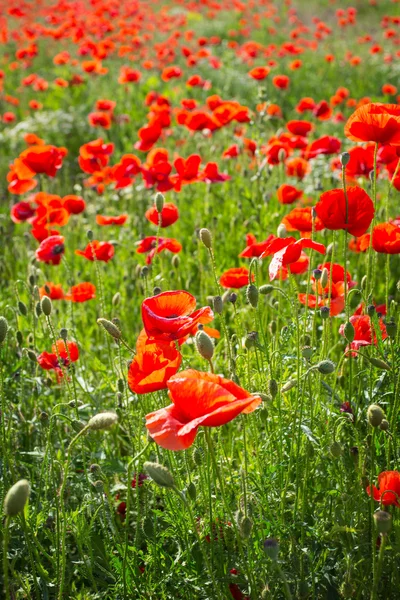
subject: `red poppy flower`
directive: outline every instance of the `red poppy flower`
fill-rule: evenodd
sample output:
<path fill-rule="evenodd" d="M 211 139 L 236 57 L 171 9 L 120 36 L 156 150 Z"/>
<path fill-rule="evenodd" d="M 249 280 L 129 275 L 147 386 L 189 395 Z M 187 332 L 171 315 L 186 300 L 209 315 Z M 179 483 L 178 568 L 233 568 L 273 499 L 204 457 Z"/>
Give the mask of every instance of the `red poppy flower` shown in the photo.
<path fill-rule="evenodd" d="M 252 78 L 256 80 L 262 80 L 266 78 L 270 72 L 270 68 L 268 67 L 256 67 L 249 71 L 248 75 Z"/>
<path fill-rule="evenodd" d="M 318 297 L 313 294 L 306 294 L 302 293 L 298 295 L 298 299 L 302 304 L 314 309 L 327 305 L 330 309 L 330 316 L 336 316 L 342 312 L 345 306 L 344 285 L 344 280 L 345 274 L 344 269 L 340 264 L 324 263 L 317 266 L 321 270 L 326 268 L 329 274 L 328 279 L 328 283 L 323 289 L 321 283 L 316 281 L 314 277 L 311 278 L 313 291 L 318 291 Z M 346 272 L 347 285 L 348 289 L 354 287 L 355 282 L 351 280 L 351 274 Z"/>
<path fill-rule="evenodd" d="M 308 161 L 301 157 L 293 157 L 295 158 L 288 159 L 285 164 L 286 168 L 286 173 L 289 177 L 291 176 L 296 177 L 301 181 L 311 170 L 310 163 L 309 165 Z"/>
<path fill-rule="evenodd" d="M 388 254 L 400 254 L 400 227 L 393 223 L 381 223 L 373 228 L 372 237 L 372 246 L 376 252 Z"/>
<path fill-rule="evenodd" d="M 136 354 L 130 365 L 128 373 L 128 384 L 131 391 L 137 394 L 143 394 L 165 389 L 169 378 L 177 372 L 180 366 L 182 359 L 181 355 L 175 346 L 174 342 L 167 342 L 160 340 L 149 339 L 144 328 L 138 338 L 136 345 Z"/>
<path fill-rule="evenodd" d="M 220 278 L 220 282 L 221 286 L 225 288 L 229 288 L 238 289 L 249 285 L 249 270 L 245 267 L 240 267 L 238 268 L 233 268 L 229 269 L 222 274 Z M 252 276 L 252 281 L 254 281 L 254 273 Z"/>
<path fill-rule="evenodd" d="M 332 136 L 326 135 L 314 141 L 304 150 L 304 154 L 305 158 L 309 159 L 314 158 L 320 155 L 324 155 L 335 154 L 339 153 L 341 148 L 341 141 L 337 138 Z"/>
<path fill-rule="evenodd" d="M 368 103 L 359 107 L 348 120 L 345 127 L 345 135 L 350 139 L 358 142 L 369 141 L 383 144 L 400 145 L 400 106 L 395 104 Z"/>
<path fill-rule="evenodd" d="M 290 81 L 289 77 L 285 75 L 276 75 L 275 77 L 274 75 L 272 82 L 275 87 L 279 89 L 285 90 L 289 88 Z"/>
<path fill-rule="evenodd" d="M 134 148 L 141 151 L 146 152 L 151 149 L 158 140 L 162 133 L 162 129 L 159 123 L 155 121 L 155 123 L 143 127 L 139 129 L 138 134 L 140 141 L 136 142 Z"/>
<path fill-rule="evenodd" d="M 400 508 L 400 473 L 397 471 L 384 471 L 378 475 L 378 480 L 379 490 L 373 484 L 372 491 L 374 500 L 381 502 L 384 505 L 394 505 Z M 371 489 L 369 485 L 366 489 L 367 494 L 371 497 Z"/>
<path fill-rule="evenodd" d="M 39 294 L 41 299 L 44 296 L 48 296 L 52 300 L 64 299 L 64 293 L 61 284 L 54 284 L 51 282 L 46 282 L 43 287 L 39 288 Z"/>
<path fill-rule="evenodd" d="M 45 174 L 53 178 L 62 165 L 63 158 L 66 156 L 67 152 L 66 148 L 59 148 L 49 145 L 32 146 L 23 151 L 14 163 L 14 170 L 20 180 L 33 178 L 37 174 Z"/>
<path fill-rule="evenodd" d="M 138 157 L 132 154 L 127 154 L 121 157 L 121 161 L 112 168 L 110 172 L 110 178 L 116 182 L 115 189 L 120 189 L 132 185 L 135 179 L 135 176 L 141 172 L 141 163 Z"/>
<path fill-rule="evenodd" d="M 63 255 L 65 250 L 64 241 L 64 237 L 59 235 L 52 235 L 43 240 L 40 245 L 35 254 L 37 260 L 44 262 L 48 264 L 56 265 L 60 264 Z"/>
<path fill-rule="evenodd" d="M 242 413 L 247 414 L 253 412 L 261 402 L 261 398 L 248 392 L 229 380 L 214 374 L 200 372 L 190 369 L 172 376 L 167 383 L 172 404 L 155 412 L 146 415 L 146 426 L 150 435 L 158 445 L 171 450 L 181 450 L 189 448 L 193 444 L 199 426 L 216 427 L 226 424 Z"/>
<path fill-rule="evenodd" d="M 286 184 L 282 184 L 277 191 L 277 195 L 278 201 L 282 204 L 292 204 L 302 196 L 304 192 L 300 190 L 293 186 Z"/>
<path fill-rule="evenodd" d="M 308 121 L 296 120 L 292 120 L 287 122 L 286 126 L 289 132 L 297 136 L 305 136 L 309 133 L 314 129 L 314 125 Z"/>
<path fill-rule="evenodd" d="M 98 112 L 93 112 L 88 115 L 88 119 L 89 123 L 92 127 L 101 127 L 105 129 L 110 129 L 111 125 L 111 116 L 109 112 L 96 111 Z"/>
<path fill-rule="evenodd" d="M 141 78 L 141 72 L 127 66 L 122 66 L 120 70 L 120 74 L 118 78 L 118 83 L 123 84 L 135 82 L 138 82 Z"/>
<path fill-rule="evenodd" d="M 332 230 L 337 230 L 341 229 L 346 230 L 352 235 L 356 237 L 363 235 L 368 229 L 374 216 L 374 209 L 373 202 L 365 191 L 357 186 L 347 188 L 347 195 L 348 203 L 346 220 L 346 200 L 345 195 L 342 189 L 336 189 L 328 191 L 322 194 L 315 208 L 315 209 L 325 228 Z"/>
<path fill-rule="evenodd" d="M 328 120 L 332 115 L 332 110 L 328 103 L 324 100 L 323 99 L 320 103 L 316 104 L 312 110 L 312 114 L 317 118 L 320 120 Z"/>
<path fill-rule="evenodd" d="M 72 286 L 65 296 L 65 300 L 67 300 L 78 303 L 85 302 L 94 298 L 96 294 L 96 288 L 92 283 L 88 282 L 85 282 Z"/>
<path fill-rule="evenodd" d="M 317 217 L 313 219 L 311 207 L 306 207 L 302 208 L 293 208 L 282 220 L 282 222 L 288 231 L 301 231 L 303 238 L 308 236 L 304 234 L 311 234 L 314 225 L 314 231 L 321 231 L 324 227 L 322 221 Z"/>
<path fill-rule="evenodd" d="M 309 97 L 303 97 L 299 102 L 296 107 L 296 112 L 301 113 L 309 111 L 311 111 L 315 108 L 316 104 L 313 98 Z"/>
<path fill-rule="evenodd" d="M 148 336 L 154 338 L 168 341 L 179 340 L 190 334 L 195 326 L 199 323 L 206 324 L 213 320 L 214 316 L 210 307 L 205 307 L 195 310 L 196 304 L 196 299 L 189 293 L 185 291 L 167 291 L 146 299 L 142 302 L 142 316 L 144 327 Z"/>
<path fill-rule="evenodd" d="M 101 226 L 115 225 L 120 226 L 124 225 L 128 219 L 128 215 L 126 214 L 121 214 L 123 215 L 116 216 L 112 216 L 96 215 L 96 223 Z"/>
<path fill-rule="evenodd" d="M 162 210 L 161 215 L 161 227 L 164 228 L 169 226 L 173 224 L 177 221 L 179 217 L 179 213 L 178 209 L 174 203 L 165 203 Z M 158 226 L 159 222 L 159 214 L 155 206 L 154 206 L 146 211 L 145 216 L 151 223 Z"/>
<path fill-rule="evenodd" d="M 72 362 L 76 362 L 79 358 L 79 351 L 78 347 L 76 343 L 72 341 L 67 341 L 65 344 L 65 340 L 59 339 L 56 343 L 52 345 L 52 352 L 59 355 L 63 362 L 66 367 Z"/>
<path fill-rule="evenodd" d="M 303 238 L 297 241 L 294 237 L 280 238 L 276 238 L 271 241 L 266 250 L 261 257 L 262 258 L 269 255 L 273 255 L 273 258 L 269 266 L 269 275 L 271 281 L 277 277 L 281 269 L 300 260 L 303 249 L 308 248 L 312 249 L 324 255 L 326 251 L 325 245 L 312 241 L 311 239 Z"/>
<path fill-rule="evenodd" d="M 346 351 L 351 350 L 357 350 L 363 346 L 376 345 L 377 341 L 376 333 L 373 329 L 370 317 L 367 315 L 353 315 L 349 319 L 355 330 L 355 336 L 353 341 L 346 347 Z M 387 338 L 386 328 L 381 319 L 378 320 L 381 334 L 383 340 Z M 344 335 L 344 324 L 342 324 L 339 329 L 340 335 Z M 356 353 L 351 354 L 356 356 Z"/>
<path fill-rule="evenodd" d="M 11 218 L 14 223 L 20 223 L 27 220 L 31 218 L 36 214 L 36 210 L 30 202 L 23 201 L 19 202 L 12 207 L 10 213 Z"/>
<path fill-rule="evenodd" d="M 219 173 L 217 163 L 209 162 L 206 166 L 201 174 L 200 179 L 207 183 L 217 183 L 226 181 L 231 179 L 231 176 L 223 173 Z"/>
<path fill-rule="evenodd" d="M 82 256 L 91 261 L 98 260 L 98 261 L 107 262 L 113 258 L 115 252 L 114 247 L 111 243 L 107 242 L 101 242 L 97 240 L 93 240 L 92 242 L 87 245 L 84 251 L 80 250 L 75 250 L 76 255 Z"/>
<path fill-rule="evenodd" d="M 79 196 L 73 195 L 64 196 L 62 200 L 65 208 L 70 214 L 76 215 L 82 213 L 85 209 L 86 205 L 84 199 Z"/>
<path fill-rule="evenodd" d="M 156 254 L 159 254 L 165 250 L 177 254 L 182 250 L 182 245 L 176 239 L 172 238 L 167 238 L 159 237 L 157 246 L 157 237 L 154 235 L 152 235 L 139 242 L 136 251 L 139 254 L 144 254 L 148 252 L 148 254 L 146 257 L 146 264 L 149 265 L 151 264 Z"/>
<path fill-rule="evenodd" d="M 271 241 L 275 236 L 271 235 L 263 242 L 257 242 L 256 237 L 252 234 L 246 234 L 246 241 L 247 245 L 245 249 L 239 254 L 239 257 L 246 258 L 260 257 L 266 249 Z"/>

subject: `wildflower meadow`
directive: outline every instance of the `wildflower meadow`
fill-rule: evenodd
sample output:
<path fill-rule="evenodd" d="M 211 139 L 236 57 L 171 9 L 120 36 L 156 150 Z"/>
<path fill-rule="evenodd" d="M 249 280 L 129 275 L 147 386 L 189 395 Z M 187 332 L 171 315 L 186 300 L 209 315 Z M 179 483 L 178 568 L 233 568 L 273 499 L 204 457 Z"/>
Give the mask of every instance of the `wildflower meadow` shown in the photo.
<path fill-rule="evenodd" d="M 7 600 L 333 600 L 337 599 L 400 600 L 400 2 L 395 0 L 0 0 L 0 598 Z"/>

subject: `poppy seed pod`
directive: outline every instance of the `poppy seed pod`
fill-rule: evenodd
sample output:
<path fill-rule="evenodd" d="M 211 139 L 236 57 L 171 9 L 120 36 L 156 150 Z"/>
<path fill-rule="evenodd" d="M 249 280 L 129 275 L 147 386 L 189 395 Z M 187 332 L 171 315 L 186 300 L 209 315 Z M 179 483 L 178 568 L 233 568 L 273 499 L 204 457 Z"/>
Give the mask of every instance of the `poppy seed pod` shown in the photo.
<path fill-rule="evenodd" d="M 0 344 L 2 344 L 5 340 L 7 335 L 8 329 L 9 328 L 7 319 L 3 316 L 1 316 L 0 319 Z"/>
<path fill-rule="evenodd" d="M 320 373 L 324 375 L 331 374 L 335 370 L 336 366 L 334 362 L 327 359 L 321 361 L 317 364 L 317 368 Z"/>
<path fill-rule="evenodd" d="M 122 336 L 121 332 L 115 324 L 103 318 L 99 318 L 98 320 L 97 318 L 97 323 L 103 327 L 110 336 L 117 340 L 119 340 Z"/>
<path fill-rule="evenodd" d="M 259 289 L 259 293 L 263 295 L 267 295 L 271 293 L 274 289 L 274 287 L 270 284 L 265 284 L 267 285 L 262 285 Z"/>
<path fill-rule="evenodd" d="M 247 300 L 249 303 L 253 308 L 257 308 L 258 302 L 259 292 L 257 288 L 254 284 L 250 284 L 247 288 L 246 293 Z"/>
<path fill-rule="evenodd" d="M 343 329 L 345 339 L 350 343 L 353 342 L 355 335 L 355 331 L 354 327 L 350 321 L 348 321 L 344 326 L 344 331 Z"/>
<path fill-rule="evenodd" d="M 199 232 L 199 237 L 204 246 L 208 249 L 211 249 L 212 245 L 212 238 L 211 234 L 209 230 L 205 228 L 201 228 Z"/>
<path fill-rule="evenodd" d="M 97 414 L 90 419 L 88 423 L 88 427 L 92 430 L 103 430 L 108 429 L 118 422 L 118 417 L 116 413 L 110 411 L 106 412 Z"/>
<path fill-rule="evenodd" d="M 18 309 L 20 313 L 22 316 L 26 316 L 28 312 L 27 309 L 26 304 L 23 302 L 22 301 L 18 301 Z"/>
<path fill-rule="evenodd" d="M 43 313 L 47 317 L 51 315 L 52 309 L 52 304 L 51 300 L 48 296 L 44 296 L 41 300 L 41 309 Z"/>
<path fill-rule="evenodd" d="M 327 268 L 326 267 L 322 269 L 320 280 L 322 288 L 324 288 L 328 285 L 329 279 L 329 272 Z"/>
<path fill-rule="evenodd" d="M 153 295 L 157 295 L 161 293 L 162 291 L 160 287 L 156 286 L 153 289 Z"/>
<path fill-rule="evenodd" d="M 375 306 L 373 304 L 369 304 L 371 305 L 368 305 L 366 311 L 368 315 L 368 316 L 373 317 L 376 311 Z"/>
<path fill-rule="evenodd" d="M 31 488 L 29 483 L 26 479 L 22 479 L 13 485 L 9 490 L 6 495 L 4 503 L 4 511 L 7 516 L 15 516 L 23 511 L 29 497 Z"/>
<path fill-rule="evenodd" d="M 386 534 L 390 532 L 392 528 L 392 515 L 385 511 L 379 510 L 373 514 L 374 520 L 378 533 L 382 534 Z"/>
<path fill-rule="evenodd" d="M 382 409 L 379 405 L 373 404 L 368 407 L 367 414 L 368 419 L 369 423 L 372 427 L 379 427 L 382 422 L 384 418 L 384 413 Z"/>
<path fill-rule="evenodd" d="M 218 295 L 213 298 L 213 309 L 217 314 L 221 314 L 223 310 L 223 302 L 221 296 Z"/>
<path fill-rule="evenodd" d="M 155 206 L 158 213 L 162 213 L 163 207 L 164 207 L 165 199 L 162 193 L 158 192 L 155 197 Z"/>
<path fill-rule="evenodd" d="M 349 153 L 347 152 L 343 152 L 340 156 L 340 161 L 342 166 L 345 167 L 349 162 L 351 157 Z"/>
<path fill-rule="evenodd" d="M 154 482 L 161 487 L 166 488 L 174 488 L 175 484 L 173 476 L 167 468 L 160 464 L 152 462 L 145 462 L 143 466 L 145 470 Z"/>
<path fill-rule="evenodd" d="M 213 356 L 214 352 L 214 345 L 211 338 L 204 331 L 200 330 L 196 333 L 195 340 L 196 347 L 199 353 L 203 358 L 207 360 L 211 360 Z"/>

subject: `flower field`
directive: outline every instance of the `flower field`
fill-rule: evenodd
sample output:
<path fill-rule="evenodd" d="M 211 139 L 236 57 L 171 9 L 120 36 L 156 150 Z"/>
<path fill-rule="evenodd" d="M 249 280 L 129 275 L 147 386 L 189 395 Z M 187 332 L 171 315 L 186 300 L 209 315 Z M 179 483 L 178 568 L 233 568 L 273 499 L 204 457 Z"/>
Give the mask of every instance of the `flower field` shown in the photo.
<path fill-rule="evenodd" d="M 400 331 L 400 4 L 398 0 L 239 0 L 162 2 L 139 0 L 0 0 L 0 288 L 0 528 L 1 558 L 0 597 L 9 600 L 125 600 L 400 599 Z"/>

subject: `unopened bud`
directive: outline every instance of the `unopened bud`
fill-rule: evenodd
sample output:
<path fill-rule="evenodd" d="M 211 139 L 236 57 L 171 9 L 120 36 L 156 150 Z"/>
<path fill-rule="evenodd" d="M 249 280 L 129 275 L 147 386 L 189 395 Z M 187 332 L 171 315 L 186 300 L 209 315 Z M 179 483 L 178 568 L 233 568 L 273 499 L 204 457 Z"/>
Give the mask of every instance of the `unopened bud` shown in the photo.
<path fill-rule="evenodd" d="M 370 424 L 372 427 L 376 427 L 380 426 L 385 415 L 382 409 L 379 405 L 373 404 L 368 407 L 367 414 L 368 420 Z"/>
<path fill-rule="evenodd" d="M 315 269 L 313 272 L 313 276 L 316 281 L 319 281 L 321 278 L 322 274 L 322 270 L 320 269 Z"/>
<path fill-rule="evenodd" d="M 143 531 L 143 532 L 147 538 L 152 539 L 154 538 L 155 532 L 154 524 L 153 520 L 150 516 L 146 516 L 143 521 L 142 527 Z"/>
<path fill-rule="evenodd" d="M 253 308 L 257 308 L 258 302 L 259 293 L 257 287 L 253 284 L 247 285 L 246 296 L 249 303 Z"/>
<path fill-rule="evenodd" d="M 146 278 L 149 273 L 149 267 L 145 266 L 144 265 L 141 269 L 141 277 Z"/>
<path fill-rule="evenodd" d="M 342 451 L 342 446 L 337 442 L 336 441 L 332 443 L 329 449 L 331 454 L 334 458 L 338 458 L 342 455 L 343 449 Z"/>
<path fill-rule="evenodd" d="M 253 525 L 253 521 L 247 516 L 244 516 L 241 520 L 239 524 L 239 530 L 240 534 L 244 539 L 248 539 L 250 537 Z"/>
<path fill-rule="evenodd" d="M 283 393 L 287 392 L 293 388 L 296 387 L 297 383 L 297 381 L 293 379 L 291 380 L 289 380 L 282 386 L 281 391 Z"/>
<path fill-rule="evenodd" d="M 231 293 L 230 294 L 228 300 L 230 302 L 233 304 L 235 304 L 237 300 L 238 295 L 234 292 L 233 292 Z"/>
<path fill-rule="evenodd" d="M 3 316 L 1 316 L 0 319 L 0 344 L 2 344 L 5 340 L 7 335 L 8 329 L 9 328 L 7 319 Z"/>
<path fill-rule="evenodd" d="M 381 430 L 386 431 L 390 430 L 389 429 L 389 422 L 385 419 L 383 419 L 380 424 L 379 426 Z"/>
<path fill-rule="evenodd" d="M 341 165 L 344 167 L 349 163 L 351 157 L 349 153 L 347 152 L 343 152 L 340 156 Z"/>
<path fill-rule="evenodd" d="M 202 448 L 200 447 L 196 447 L 193 451 L 192 457 L 194 462 L 196 466 L 200 466 L 203 464 L 204 458 L 204 452 Z"/>
<path fill-rule="evenodd" d="M 162 193 L 158 192 L 155 197 L 155 206 L 158 213 L 162 213 L 163 207 L 164 207 L 165 199 Z"/>
<path fill-rule="evenodd" d="M 13 485 L 9 490 L 6 495 L 4 502 L 4 511 L 7 516 L 15 516 L 23 511 L 28 500 L 31 490 L 29 482 L 24 478 Z"/>
<path fill-rule="evenodd" d="M 16 333 L 16 339 L 19 346 L 21 346 L 23 342 L 23 335 L 21 331 L 19 330 L 17 330 Z"/>
<path fill-rule="evenodd" d="M 162 291 L 160 287 L 159 286 L 155 286 L 153 289 L 153 294 L 154 296 L 160 294 Z"/>
<path fill-rule="evenodd" d="M 194 501 L 195 501 L 197 496 L 196 487 L 194 483 L 192 482 L 190 482 L 186 490 L 187 494 L 193 502 Z"/>
<path fill-rule="evenodd" d="M 223 302 L 221 296 L 217 295 L 219 296 L 214 296 L 213 301 L 213 309 L 215 313 L 220 314 L 223 312 Z"/>
<path fill-rule="evenodd" d="M 108 429 L 118 422 L 118 417 L 116 413 L 109 411 L 100 413 L 93 416 L 88 422 L 88 427 L 92 430 L 103 430 Z"/>
<path fill-rule="evenodd" d="M 302 355 L 306 360 L 310 360 L 313 354 L 313 350 L 312 347 L 308 346 L 304 346 L 302 349 Z"/>
<path fill-rule="evenodd" d="M 97 318 L 97 323 L 103 327 L 110 336 L 117 340 L 118 340 L 122 337 L 122 333 L 121 332 L 115 324 L 108 320 L 103 318 L 99 318 L 98 320 Z"/>
<path fill-rule="evenodd" d="M 112 304 L 115 308 L 116 307 L 120 304 L 121 297 L 121 294 L 118 292 L 113 296 L 112 300 Z"/>
<path fill-rule="evenodd" d="M 178 254 L 174 254 L 171 260 L 171 262 L 172 266 L 176 269 L 179 268 L 180 264 L 180 258 Z"/>
<path fill-rule="evenodd" d="M 279 552 L 279 543 L 276 539 L 272 538 L 269 538 L 264 541 L 264 551 L 267 556 L 273 561 L 277 561 Z"/>
<path fill-rule="evenodd" d="M 37 317 L 39 318 L 41 316 L 42 312 L 41 305 L 40 301 L 36 303 L 35 308 L 35 312 Z"/>
<path fill-rule="evenodd" d="M 371 305 L 368 305 L 366 311 L 368 315 L 368 316 L 373 317 L 376 311 L 375 307 L 372 303 Z"/>
<path fill-rule="evenodd" d="M 167 468 L 162 465 L 158 463 L 150 462 L 144 462 L 144 469 L 155 483 L 161 487 L 166 488 L 172 488 L 175 486 L 174 479 L 172 475 Z"/>
<path fill-rule="evenodd" d="M 212 339 L 208 336 L 206 332 L 200 330 L 196 333 L 195 340 L 196 347 L 199 353 L 203 358 L 207 360 L 211 360 L 213 356 L 214 352 L 214 345 Z"/>
<path fill-rule="evenodd" d="M 321 361 L 316 365 L 318 370 L 320 373 L 325 375 L 330 374 L 335 370 L 336 366 L 334 362 L 327 359 Z"/>
<path fill-rule="evenodd" d="M 280 238 L 285 238 L 287 235 L 287 231 L 286 226 L 282 223 L 278 226 L 277 231 L 277 237 Z"/>
<path fill-rule="evenodd" d="M 92 230 L 88 230 L 87 233 L 87 237 L 89 241 L 92 241 L 93 239 L 93 232 Z"/>
<path fill-rule="evenodd" d="M 276 380 L 274 379 L 270 379 L 268 382 L 268 391 L 271 397 L 274 398 L 275 398 L 278 392 L 278 384 Z"/>
<path fill-rule="evenodd" d="M 392 515 L 386 511 L 380 510 L 373 514 L 374 520 L 378 533 L 382 534 L 386 534 L 390 532 L 392 528 Z"/>
<path fill-rule="evenodd" d="M 320 280 L 322 288 L 326 288 L 327 284 L 328 286 L 329 278 L 329 272 L 327 268 L 323 268 L 322 271 Z"/>
<path fill-rule="evenodd" d="M 18 301 L 18 308 L 21 315 L 26 316 L 28 311 L 27 312 L 27 308 L 24 302 L 20 301 Z"/>
<path fill-rule="evenodd" d="M 354 327 L 350 321 L 347 321 L 344 327 L 344 336 L 345 338 L 349 343 L 353 342 L 355 335 L 355 331 Z"/>
<path fill-rule="evenodd" d="M 211 249 L 212 245 L 212 238 L 211 234 L 209 230 L 205 228 L 201 228 L 199 233 L 199 237 L 204 246 L 208 249 Z"/>
<path fill-rule="evenodd" d="M 52 309 L 52 304 L 51 299 L 47 296 L 43 296 L 41 300 L 41 309 L 43 313 L 47 317 L 51 315 Z"/>
<path fill-rule="evenodd" d="M 385 370 L 390 370 L 391 368 L 391 366 L 389 364 L 382 360 L 374 357 L 369 357 L 369 360 L 371 364 L 377 368 Z"/>
<path fill-rule="evenodd" d="M 264 285 L 262 285 L 259 289 L 259 293 L 263 295 L 267 295 L 273 292 L 274 288 L 272 285 L 268 284 Z"/>

